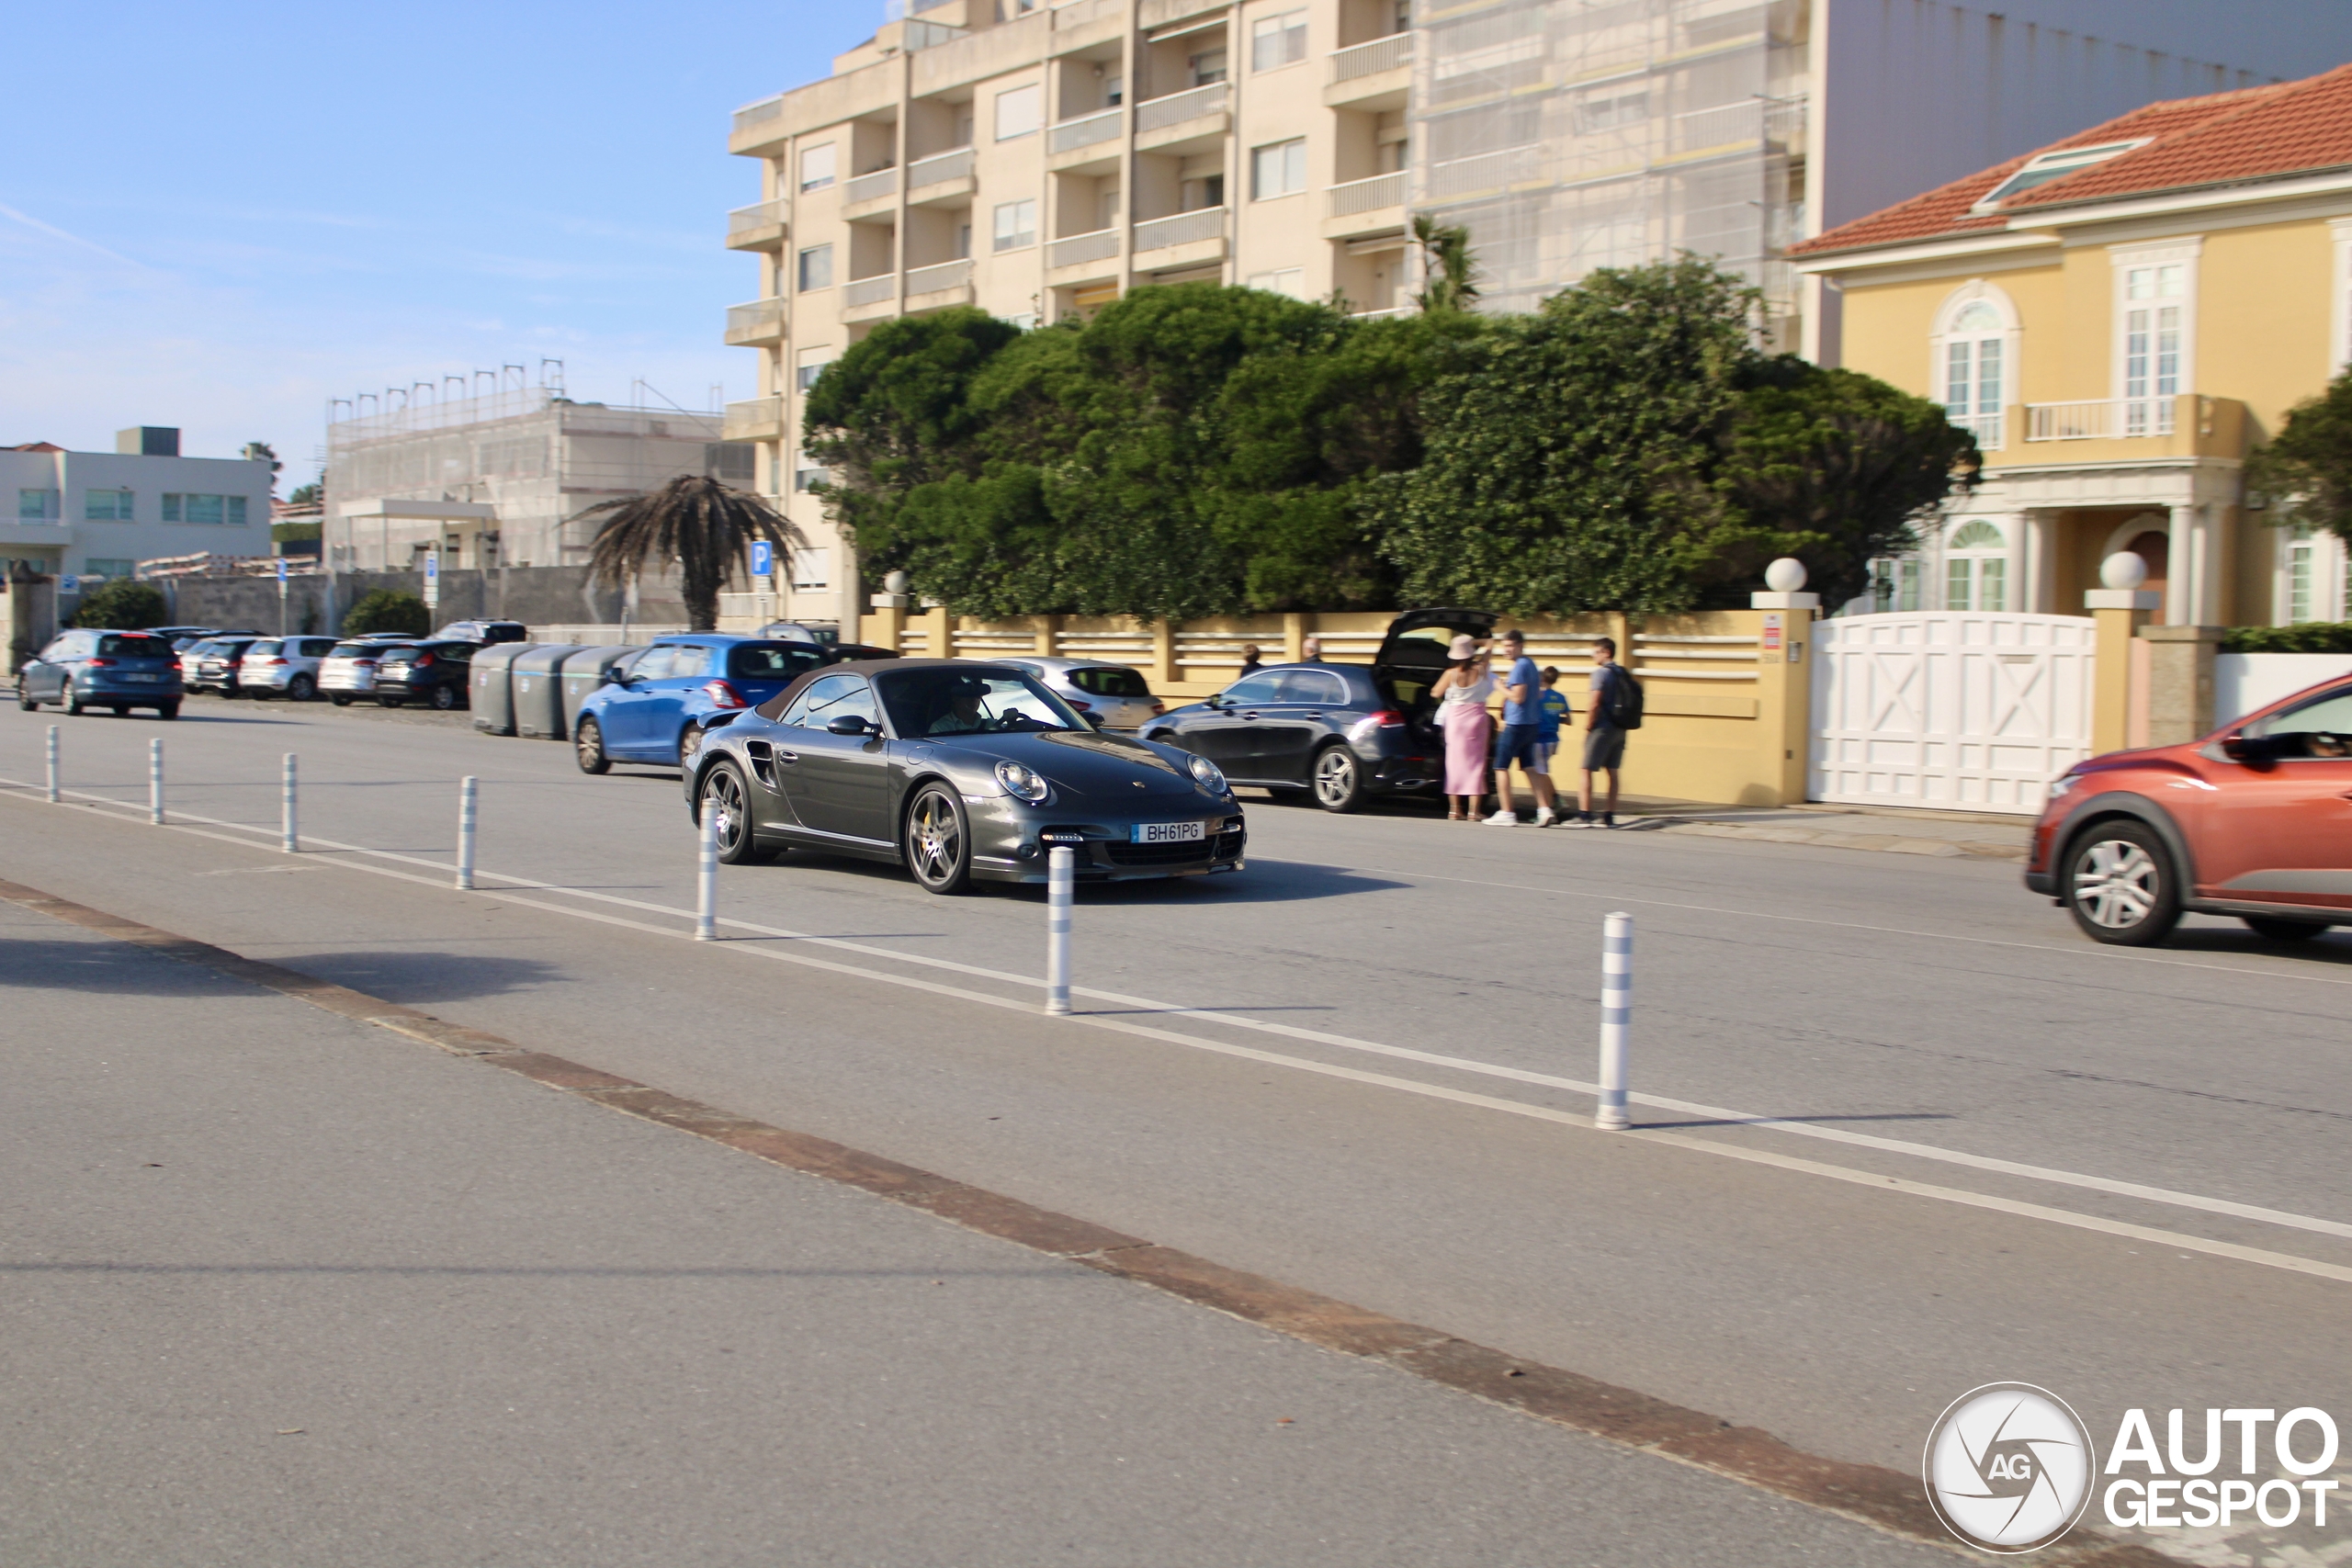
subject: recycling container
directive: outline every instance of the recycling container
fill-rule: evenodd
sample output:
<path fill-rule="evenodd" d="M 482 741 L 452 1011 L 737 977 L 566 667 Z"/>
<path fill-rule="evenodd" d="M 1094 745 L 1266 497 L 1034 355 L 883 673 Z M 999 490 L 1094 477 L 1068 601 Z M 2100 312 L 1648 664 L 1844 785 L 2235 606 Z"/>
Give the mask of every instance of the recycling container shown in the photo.
<path fill-rule="evenodd" d="M 538 645 L 526 643 L 494 644 L 476 649 L 471 660 L 470 700 L 474 728 L 488 735 L 509 736 L 515 734 L 511 667 L 514 660 Z"/>
<path fill-rule="evenodd" d="M 577 719 L 582 705 L 603 684 L 606 673 L 625 660 L 642 651 L 642 645 L 601 645 L 576 648 L 564 658 L 560 671 L 562 733 L 568 737 L 575 732 Z"/>
<path fill-rule="evenodd" d="M 523 738 L 561 740 L 568 735 L 559 670 L 565 657 L 577 650 L 578 644 L 542 644 L 515 658 L 510 666 L 514 732 Z"/>

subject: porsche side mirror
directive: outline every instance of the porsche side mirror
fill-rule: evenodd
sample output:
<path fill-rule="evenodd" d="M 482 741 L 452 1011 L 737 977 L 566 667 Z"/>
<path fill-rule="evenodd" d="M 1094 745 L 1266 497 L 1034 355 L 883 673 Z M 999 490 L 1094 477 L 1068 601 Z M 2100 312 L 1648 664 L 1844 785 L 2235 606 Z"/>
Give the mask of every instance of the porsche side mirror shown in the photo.
<path fill-rule="evenodd" d="M 2219 747 L 2222 754 L 2233 761 L 2245 762 L 2250 760 L 2251 750 L 2242 731 L 2233 731 L 2220 739 Z"/>
<path fill-rule="evenodd" d="M 871 727 L 866 717 L 856 715 L 840 715 L 829 721 L 826 727 L 828 733 L 842 736 L 862 736 L 869 733 Z"/>

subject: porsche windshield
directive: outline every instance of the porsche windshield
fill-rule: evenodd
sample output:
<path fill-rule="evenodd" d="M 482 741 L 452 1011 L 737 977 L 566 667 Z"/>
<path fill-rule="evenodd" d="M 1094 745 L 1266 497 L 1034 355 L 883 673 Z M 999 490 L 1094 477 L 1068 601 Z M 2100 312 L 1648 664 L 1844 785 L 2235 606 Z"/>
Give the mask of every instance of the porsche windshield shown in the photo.
<path fill-rule="evenodd" d="M 910 739 L 930 736 L 1082 730 L 1089 728 L 1051 694 L 1023 677 L 1006 672 L 959 670 L 944 666 L 886 672 L 875 680 L 896 734 Z"/>

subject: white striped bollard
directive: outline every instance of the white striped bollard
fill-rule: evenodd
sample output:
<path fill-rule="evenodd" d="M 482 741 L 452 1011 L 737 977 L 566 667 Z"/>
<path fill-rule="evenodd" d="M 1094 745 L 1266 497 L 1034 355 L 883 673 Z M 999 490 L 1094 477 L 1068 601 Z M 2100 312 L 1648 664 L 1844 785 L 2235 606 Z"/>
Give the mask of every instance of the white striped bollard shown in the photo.
<path fill-rule="evenodd" d="M 477 819 L 477 777 L 469 775 L 461 778 L 458 828 L 458 853 L 454 886 L 458 891 L 474 889 L 475 844 Z"/>
<path fill-rule="evenodd" d="M 1048 935 L 1046 1012 L 1050 1015 L 1068 1015 L 1070 1011 L 1070 939 L 1076 853 L 1072 846 L 1051 847 L 1048 856 Z"/>
<path fill-rule="evenodd" d="M 1630 1124 L 1627 1115 L 1631 1011 L 1631 966 L 1634 929 L 1633 916 L 1624 912 L 1611 912 L 1605 917 L 1599 1062 L 1599 1098 L 1594 1124 L 1600 1130 L 1625 1130 Z"/>
<path fill-rule="evenodd" d="M 51 803 L 62 802 L 60 745 L 59 727 L 53 725 L 47 728 L 45 750 L 46 781 L 46 799 Z"/>
<path fill-rule="evenodd" d="M 164 757 L 163 743 L 160 739 L 151 738 L 149 750 L 149 813 L 151 824 L 162 826 L 164 822 Z"/>
<path fill-rule="evenodd" d="M 718 886 L 718 818 L 719 808 L 715 801 L 706 798 L 702 805 L 700 818 L 697 908 L 694 936 L 695 941 L 715 941 Z"/>
<path fill-rule="evenodd" d="M 291 854 L 299 852 L 298 795 L 298 768 L 296 753 L 284 753 L 282 775 L 281 852 Z"/>

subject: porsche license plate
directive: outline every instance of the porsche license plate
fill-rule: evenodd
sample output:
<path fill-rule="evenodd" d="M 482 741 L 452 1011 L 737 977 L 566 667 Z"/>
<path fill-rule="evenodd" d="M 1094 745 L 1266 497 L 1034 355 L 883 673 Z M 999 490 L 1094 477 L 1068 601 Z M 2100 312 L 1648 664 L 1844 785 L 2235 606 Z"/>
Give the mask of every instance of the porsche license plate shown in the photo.
<path fill-rule="evenodd" d="M 1202 841 L 1205 837 L 1205 824 L 1195 820 L 1141 824 L 1133 825 L 1131 831 L 1131 842 L 1147 844 Z"/>

